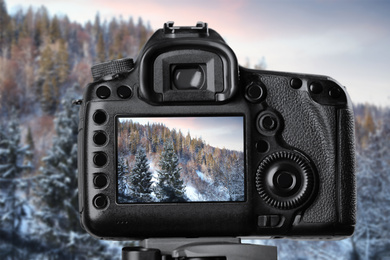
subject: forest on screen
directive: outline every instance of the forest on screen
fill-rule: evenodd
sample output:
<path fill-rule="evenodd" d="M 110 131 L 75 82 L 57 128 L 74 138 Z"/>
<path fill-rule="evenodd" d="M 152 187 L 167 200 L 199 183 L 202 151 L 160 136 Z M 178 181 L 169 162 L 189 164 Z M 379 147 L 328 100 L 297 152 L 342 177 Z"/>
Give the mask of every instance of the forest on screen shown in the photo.
<path fill-rule="evenodd" d="M 192 137 L 189 130 L 185 136 L 181 130 L 171 129 L 161 123 L 153 123 L 145 125 L 134 122 L 130 119 L 118 122 L 118 203 L 127 203 L 170 202 L 213 201 L 244 201 L 244 157 L 243 152 L 235 151 L 209 145 L 200 137 Z"/>

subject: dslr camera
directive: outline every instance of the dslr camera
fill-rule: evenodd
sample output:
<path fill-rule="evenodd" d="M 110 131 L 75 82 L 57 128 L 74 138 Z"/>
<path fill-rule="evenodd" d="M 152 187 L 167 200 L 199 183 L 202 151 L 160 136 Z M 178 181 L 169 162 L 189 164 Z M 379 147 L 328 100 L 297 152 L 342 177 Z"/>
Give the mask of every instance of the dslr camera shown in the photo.
<path fill-rule="evenodd" d="M 135 61 L 128 58 L 101 63 L 92 67 L 93 82 L 87 85 L 81 104 L 78 140 L 79 202 L 82 227 L 95 237 L 114 240 L 180 237 L 245 237 L 323 239 L 340 239 L 353 235 L 356 219 L 356 201 L 354 123 L 352 104 L 344 87 L 330 77 L 313 75 L 247 69 L 239 66 L 235 54 L 218 33 L 201 22 L 194 26 L 180 27 L 168 22 L 149 39 Z"/>

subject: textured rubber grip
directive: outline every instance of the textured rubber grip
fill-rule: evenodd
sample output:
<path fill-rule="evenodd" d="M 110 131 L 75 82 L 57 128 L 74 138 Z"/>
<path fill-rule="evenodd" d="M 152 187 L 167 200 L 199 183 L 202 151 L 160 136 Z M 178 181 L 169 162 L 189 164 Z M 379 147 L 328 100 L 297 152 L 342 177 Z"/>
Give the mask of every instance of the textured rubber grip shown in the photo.
<path fill-rule="evenodd" d="M 93 80 L 96 81 L 108 75 L 112 75 L 120 73 L 127 72 L 132 70 L 134 66 L 134 62 L 133 59 L 129 58 L 125 58 L 123 59 L 113 60 L 101 63 L 94 65 L 91 69 Z"/>

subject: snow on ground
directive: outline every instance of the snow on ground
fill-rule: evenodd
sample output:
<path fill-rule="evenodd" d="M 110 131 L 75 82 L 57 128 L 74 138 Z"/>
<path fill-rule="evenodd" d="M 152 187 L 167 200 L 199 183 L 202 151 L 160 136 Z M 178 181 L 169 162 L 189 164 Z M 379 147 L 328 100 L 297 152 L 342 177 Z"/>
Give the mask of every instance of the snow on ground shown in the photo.
<path fill-rule="evenodd" d="M 186 195 L 189 199 L 191 201 L 204 201 L 203 196 L 200 194 L 199 194 L 198 190 L 194 187 L 190 186 L 186 186 L 185 191 L 186 189 Z"/>
<path fill-rule="evenodd" d="M 206 176 L 203 172 L 197 170 L 196 172 L 198 176 L 202 181 L 206 181 L 207 183 L 212 184 L 213 182 L 213 181 L 210 177 Z"/>

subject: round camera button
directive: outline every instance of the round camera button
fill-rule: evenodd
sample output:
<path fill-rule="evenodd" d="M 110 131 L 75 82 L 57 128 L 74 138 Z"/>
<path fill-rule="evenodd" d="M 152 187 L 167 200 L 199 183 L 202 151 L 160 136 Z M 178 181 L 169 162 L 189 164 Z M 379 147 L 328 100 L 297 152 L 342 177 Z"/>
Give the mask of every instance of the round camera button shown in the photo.
<path fill-rule="evenodd" d="M 108 180 L 106 176 L 106 175 L 103 174 L 99 174 L 94 177 L 93 182 L 96 188 L 100 189 L 104 188 L 108 184 Z"/>
<path fill-rule="evenodd" d="M 248 96 L 253 99 L 257 99 L 261 98 L 263 90 L 262 92 L 262 90 L 260 86 L 256 85 L 251 85 L 248 89 Z"/>
<path fill-rule="evenodd" d="M 252 82 L 253 83 L 249 84 L 246 88 L 245 96 L 247 100 L 253 103 L 257 103 L 262 101 L 265 97 L 265 92 L 264 88 L 260 85 Z"/>
<path fill-rule="evenodd" d="M 322 85 L 318 82 L 315 82 L 311 83 L 309 88 L 312 93 L 315 94 L 320 94 L 323 90 L 323 89 Z"/>
<path fill-rule="evenodd" d="M 276 186 L 277 188 L 281 188 L 283 190 L 289 190 L 294 188 L 295 184 L 295 176 L 289 172 L 285 171 L 283 171 L 276 174 Z"/>
<path fill-rule="evenodd" d="M 95 196 L 93 200 L 93 204 L 95 208 L 100 209 L 104 209 L 108 204 L 108 199 L 105 195 L 101 194 L 99 194 Z"/>
<path fill-rule="evenodd" d="M 334 87 L 330 89 L 329 92 L 329 96 L 335 99 L 339 98 L 341 96 L 341 92 L 340 88 L 336 87 Z"/>
<path fill-rule="evenodd" d="M 93 116 L 93 120 L 95 123 L 100 125 L 106 122 L 107 118 L 107 116 L 105 112 L 101 110 L 97 110 L 94 114 Z"/>
<path fill-rule="evenodd" d="M 273 117 L 269 115 L 267 115 L 262 118 L 260 123 L 261 123 L 263 128 L 268 131 L 274 131 L 276 129 L 277 125 L 277 120 Z"/>
<path fill-rule="evenodd" d="M 292 78 L 290 82 L 290 86 L 294 89 L 298 89 L 301 88 L 302 84 L 302 80 L 298 78 Z"/>
<path fill-rule="evenodd" d="M 96 95 L 101 99 L 107 99 L 111 94 L 111 93 L 110 89 L 106 86 L 100 86 L 96 91 Z"/>
<path fill-rule="evenodd" d="M 267 136 L 271 136 L 275 135 L 277 131 L 279 131 L 282 127 L 282 122 L 277 114 L 271 111 L 267 110 L 260 113 L 257 118 L 256 123 L 257 130 L 262 134 Z"/>
<path fill-rule="evenodd" d="M 107 140 L 107 137 L 105 133 L 103 132 L 96 132 L 93 137 L 93 139 L 94 143 L 100 146 L 105 144 Z"/>
<path fill-rule="evenodd" d="M 257 152 L 261 153 L 265 153 L 269 151 L 269 148 L 270 146 L 268 142 L 264 140 L 260 140 L 255 144 Z"/>
<path fill-rule="evenodd" d="M 117 93 L 119 97 L 123 99 L 127 99 L 131 97 L 132 93 L 132 89 L 131 91 L 130 87 L 126 86 L 121 86 L 117 89 Z"/>
<path fill-rule="evenodd" d="M 107 161 L 107 156 L 106 154 L 102 152 L 99 152 L 94 155 L 93 160 L 94 164 L 99 167 L 102 167 L 107 163 L 108 159 Z"/>

